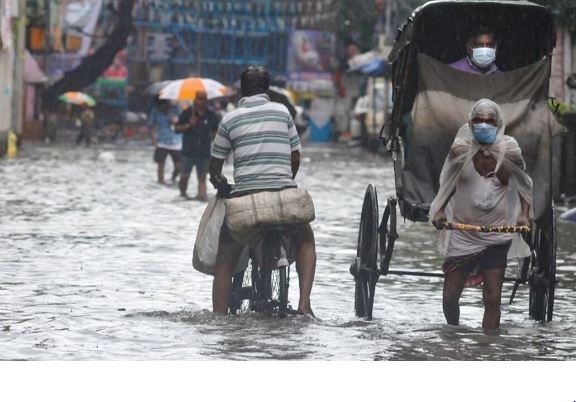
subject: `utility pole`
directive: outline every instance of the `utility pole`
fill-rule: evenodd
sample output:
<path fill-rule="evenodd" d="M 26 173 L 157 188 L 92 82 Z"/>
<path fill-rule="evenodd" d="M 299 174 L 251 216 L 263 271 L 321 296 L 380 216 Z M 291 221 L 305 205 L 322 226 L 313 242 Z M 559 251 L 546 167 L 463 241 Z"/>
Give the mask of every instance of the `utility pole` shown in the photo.
<path fill-rule="evenodd" d="M 14 63 L 14 81 L 13 86 L 14 90 L 13 107 L 13 115 L 12 126 L 14 131 L 20 135 L 23 133 L 24 101 L 24 80 L 25 58 L 25 46 L 26 24 L 26 0 L 19 0 L 17 14 L 17 32 Z"/>
<path fill-rule="evenodd" d="M 50 20 L 51 12 L 51 0 L 44 0 L 44 71 L 49 75 L 49 56 L 51 49 L 52 45 L 51 36 L 51 25 Z M 48 133 L 48 114 L 54 112 L 48 107 L 42 105 L 41 113 L 42 119 L 42 134 L 44 141 L 49 142 L 50 140 Z"/>
<path fill-rule="evenodd" d="M 7 144 L 8 133 L 12 128 L 12 114 L 13 106 L 12 101 L 14 73 L 14 41 L 12 35 L 12 27 L 11 27 L 13 12 L 11 4 L 8 0 L 0 0 L 0 156 L 4 155 Z"/>

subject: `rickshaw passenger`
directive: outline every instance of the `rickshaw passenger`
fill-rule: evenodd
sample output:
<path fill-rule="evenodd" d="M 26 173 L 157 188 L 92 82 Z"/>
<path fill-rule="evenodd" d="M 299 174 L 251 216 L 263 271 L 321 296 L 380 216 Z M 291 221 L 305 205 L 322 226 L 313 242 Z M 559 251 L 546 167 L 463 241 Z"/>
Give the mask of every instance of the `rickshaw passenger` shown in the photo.
<path fill-rule="evenodd" d="M 530 206 L 532 202 L 532 181 L 526 172 L 522 153 L 515 139 L 504 134 L 505 126 L 500 108 L 495 102 L 483 98 L 473 106 L 468 123 L 461 127 L 447 157 L 441 173 L 439 191 L 431 206 L 430 215 L 433 223 L 438 229 L 448 218 L 452 221 L 484 226 L 529 225 Z M 483 299 L 485 308 L 482 326 L 486 329 L 497 329 L 500 323 L 501 291 L 508 257 L 527 257 L 531 252 L 519 234 L 454 231 L 444 231 L 441 237 L 441 250 L 446 256 L 443 268 L 445 275 L 443 295 L 443 311 L 448 324 L 459 325 L 459 300 L 464 287 L 477 285 L 483 281 Z"/>
<path fill-rule="evenodd" d="M 480 27 L 469 39 L 466 44 L 466 48 L 467 56 L 451 64 L 450 67 L 462 71 L 474 74 L 486 75 L 499 74 L 501 72 L 495 63 L 497 47 L 497 38 L 493 31 L 486 27 Z"/>

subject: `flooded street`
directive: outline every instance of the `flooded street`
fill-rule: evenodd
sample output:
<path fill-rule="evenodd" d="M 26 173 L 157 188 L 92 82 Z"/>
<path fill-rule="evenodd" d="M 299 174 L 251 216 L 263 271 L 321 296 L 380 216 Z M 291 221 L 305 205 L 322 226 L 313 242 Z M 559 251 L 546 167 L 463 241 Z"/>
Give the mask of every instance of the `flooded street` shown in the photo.
<path fill-rule="evenodd" d="M 257 316 L 217 317 L 211 313 L 211 278 L 198 272 L 191 266 L 192 250 L 198 224 L 206 203 L 181 201 L 176 185 L 157 185 L 151 147 L 133 143 L 125 146 L 84 148 L 27 146 L 16 160 L 0 160 L 0 360 L 217 360 L 291 359 L 324 360 L 491 360 L 575 359 L 576 350 L 576 225 L 558 224 L 558 277 L 554 321 L 544 326 L 528 318 L 528 286 L 521 286 L 513 305 L 503 304 L 501 335 L 486 336 L 480 328 L 483 310 L 480 289 L 466 289 L 462 298 L 461 327 L 445 326 L 441 303 L 442 279 L 399 276 L 382 277 L 377 287 L 373 322 L 356 319 L 353 310 L 354 283 L 348 269 L 355 252 L 361 205 L 368 182 L 377 184 L 382 214 L 386 197 L 394 193 L 392 162 L 353 149 L 308 147 L 304 151 L 304 159 L 297 181 L 308 189 L 315 201 L 317 219 L 313 224 L 317 242 L 318 264 L 311 305 L 319 319 L 292 317 L 281 320 Z M 400 222 L 398 241 L 391 268 L 438 271 L 443 258 L 436 252 L 435 230 L 427 225 Z M 293 269 L 289 301 L 297 305 L 297 277 Z M 508 300 L 513 285 L 506 283 L 502 299 Z M 196 182 L 191 180 L 189 193 L 195 194 Z M 231 177 L 231 165 L 224 172 Z"/>

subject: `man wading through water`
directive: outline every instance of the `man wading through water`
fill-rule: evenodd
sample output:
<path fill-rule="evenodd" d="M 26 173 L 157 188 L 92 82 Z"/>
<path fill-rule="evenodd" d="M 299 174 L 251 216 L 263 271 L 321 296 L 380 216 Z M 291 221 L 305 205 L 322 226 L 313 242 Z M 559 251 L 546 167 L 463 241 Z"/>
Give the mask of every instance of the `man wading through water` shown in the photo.
<path fill-rule="evenodd" d="M 193 199 L 201 201 L 207 201 L 207 193 L 206 176 L 208 172 L 208 168 L 211 146 L 211 142 L 218 127 L 218 120 L 214 112 L 208 109 L 207 102 L 207 95 L 205 91 L 197 91 L 193 106 L 183 111 L 178 118 L 178 122 L 175 127 L 175 132 L 183 134 L 183 141 L 181 155 L 181 171 L 179 184 L 180 194 L 183 198 L 190 199 L 187 192 L 189 178 L 194 167 L 196 167 L 196 171 L 198 182 L 197 194 Z"/>
<path fill-rule="evenodd" d="M 157 179 L 159 184 L 164 184 L 165 163 L 168 155 L 172 158 L 174 169 L 172 175 L 173 182 L 180 173 L 180 156 L 182 145 L 181 136 L 176 134 L 173 130 L 173 124 L 177 123 L 177 112 L 176 108 L 172 107 L 170 101 L 157 98 L 155 102 L 155 106 L 151 113 L 148 124 L 151 129 L 151 141 L 155 148 L 154 155 L 154 161 L 158 164 L 157 173 Z"/>
<path fill-rule="evenodd" d="M 271 101 L 266 93 L 269 89 L 271 77 L 266 68 L 250 66 L 241 74 L 241 92 L 243 97 L 240 101 L 237 109 L 225 115 L 220 125 L 212 147 L 212 154 L 209 167 L 211 183 L 221 191 L 226 189 L 228 180 L 221 174 L 224 161 L 232 151 L 234 159 L 234 177 L 235 183 L 231 196 L 241 196 L 262 191 L 274 191 L 297 186 L 294 180 L 299 168 L 301 146 L 293 119 L 285 106 Z M 242 250 L 243 246 L 233 239 L 224 221 L 219 240 L 213 286 L 213 312 L 224 314 L 228 312 L 229 300 L 231 292 L 233 270 Z M 296 247 L 296 268 L 299 279 L 300 296 L 298 310 L 300 314 L 313 315 L 310 303 L 310 295 L 314 279 L 316 263 L 315 240 L 310 224 L 302 224 L 297 227 L 293 240 Z"/>
<path fill-rule="evenodd" d="M 460 128 L 444 164 L 440 178 L 440 189 L 431 206 L 430 212 L 431 222 L 440 230 L 442 222 L 450 221 L 467 224 L 489 226 L 530 226 L 529 216 L 532 200 L 532 181 L 525 171 L 525 163 L 516 139 L 505 135 L 505 123 L 499 106 L 491 100 L 482 99 L 473 106 L 468 122 Z M 447 257 L 442 268 L 445 274 L 443 296 L 443 310 L 448 324 L 459 325 L 459 300 L 464 287 L 477 285 L 483 282 L 483 299 L 485 308 L 482 326 L 485 330 L 499 328 L 500 320 L 501 292 L 508 258 L 527 257 L 531 251 L 519 234 L 499 233 L 486 233 L 444 230 L 441 237 L 440 250 Z"/>

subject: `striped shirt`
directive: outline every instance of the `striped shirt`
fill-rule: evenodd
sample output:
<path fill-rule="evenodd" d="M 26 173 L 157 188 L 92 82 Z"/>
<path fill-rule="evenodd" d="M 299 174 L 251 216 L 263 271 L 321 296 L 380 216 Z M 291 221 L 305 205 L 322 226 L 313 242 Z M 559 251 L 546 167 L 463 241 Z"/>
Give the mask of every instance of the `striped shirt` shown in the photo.
<path fill-rule="evenodd" d="M 290 114 L 284 105 L 270 101 L 269 96 L 261 94 L 250 97 L 246 97 L 240 100 L 238 109 L 226 114 L 219 126 L 218 131 L 214 140 L 211 153 L 212 157 L 219 159 L 225 159 L 232 151 L 234 159 L 234 193 L 297 186 L 292 178 L 291 161 L 291 152 L 300 150 L 301 146 L 294 122 Z"/>

